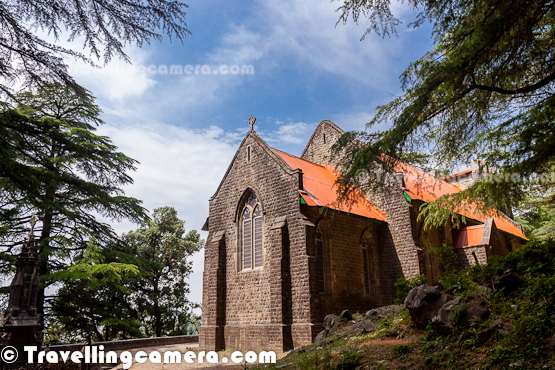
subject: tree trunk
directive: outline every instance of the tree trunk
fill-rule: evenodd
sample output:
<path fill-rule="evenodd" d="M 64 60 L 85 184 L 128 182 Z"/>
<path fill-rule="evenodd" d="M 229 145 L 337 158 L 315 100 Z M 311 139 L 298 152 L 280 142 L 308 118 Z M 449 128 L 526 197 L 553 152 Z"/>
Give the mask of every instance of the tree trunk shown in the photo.
<path fill-rule="evenodd" d="M 161 321 L 161 313 L 159 305 L 159 296 L 158 281 L 156 281 L 154 285 L 154 305 L 155 327 L 155 335 L 156 337 L 160 337 L 162 328 Z"/>

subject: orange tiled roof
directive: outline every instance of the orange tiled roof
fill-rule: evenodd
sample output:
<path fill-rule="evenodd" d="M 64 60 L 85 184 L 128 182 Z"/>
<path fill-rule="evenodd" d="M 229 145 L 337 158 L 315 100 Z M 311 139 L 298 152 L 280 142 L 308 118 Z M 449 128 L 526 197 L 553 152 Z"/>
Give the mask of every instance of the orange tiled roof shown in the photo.
<path fill-rule="evenodd" d="M 407 164 L 401 162 L 396 165 L 396 170 L 404 173 L 406 192 L 413 199 L 417 199 L 426 202 L 432 202 L 444 195 L 460 192 L 460 188 Z M 496 225 L 498 229 L 526 240 L 528 240 L 524 235 L 521 229 L 513 224 L 503 217 L 498 215 L 495 211 L 485 215 L 478 211 L 476 206 L 472 204 L 467 204 L 454 210 L 459 214 L 469 218 L 483 222 L 487 219 L 493 217 Z"/>
<path fill-rule="evenodd" d="M 304 191 L 298 191 L 302 197 L 309 206 L 323 206 L 340 211 L 386 222 L 386 218 L 383 212 L 364 197 L 359 197 L 350 207 L 346 204 L 337 202 L 337 187 L 335 183 L 337 179 L 334 168 L 331 166 L 324 167 L 302 159 L 284 152 L 274 149 L 274 151 L 293 169 L 301 169 L 303 173 L 303 183 Z"/>
<path fill-rule="evenodd" d="M 301 169 L 303 173 L 303 180 L 304 192 L 300 191 L 301 196 L 309 206 L 324 206 L 332 209 L 382 221 L 387 222 L 385 214 L 365 197 L 359 197 L 351 206 L 338 202 L 335 169 L 330 164 L 324 167 L 302 159 L 279 150 L 273 149 L 292 169 Z M 408 195 L 413 199 L 420 200 L 426 202 L 432 202 L 444 195 L 460 192 L 460 188 L 403 162 L 398 162 L 396 170 L 404 173 L 405 189 Z M 490 214 L 485 215 L 478 211 L 475 205 L 469 204 L 454 210 L 459 214 L 468 218 L 483 222 L 492 216 L 498 229 L 521 238 L 527 240 L 521 229 L 502 217 L 498 215 L 492 210 Z"/>

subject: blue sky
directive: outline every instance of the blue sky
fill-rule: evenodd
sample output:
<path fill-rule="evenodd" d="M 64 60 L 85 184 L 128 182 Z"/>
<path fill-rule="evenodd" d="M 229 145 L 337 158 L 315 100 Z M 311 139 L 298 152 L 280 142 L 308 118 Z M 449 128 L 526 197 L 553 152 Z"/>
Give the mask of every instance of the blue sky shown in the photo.
<path fill-rule="evenodd" d="M 121 151 L 140 162 L 132 176 L 136 183 L 125 188 L 128 195 L 140 198 L 148 209 L 166 205 L 174 206 L 188 228 L 200 230 L 208 214 L 208 200 L 215 191 L 248 127 L 247 121 L 250 115 L 257 117 L 256 131 L 272 146 L 299 156 L 314 129 L 323 118 L 331 120 L 346 130 L 362 130 L 374 113 L 376 106 L 386 103 L 401 93 L 399 76 L 407 66 L 431 48 L 430 26 L 414 30 L 406 26 L 414 17 L 407 5 L 393 4 L 394 14 L 404 22 L 399 28 L 399 35 L 383 38 L 373 33 L 360 42 L 368 23 L 337 25 L 339 3 L 326 0 L 211 1 L 191 0 L 187 12 L 188 26 L 193 34 L 182 43 L 166 40 L 138 48 L 131 45 L 126 49 L 133 66 L 116 59 L 103 69 L 93 69 L 69 60 L 70 70 L 79 82 L 92 91 L 101 107 L 106 124 L 98 130 L 111 137 Z M 142 66 L 158 69 L 172 64 L 221 66 L 252 65 L 255 73 L 249 75 L 215 74 L 170 75 L 141 73 Z M 200 302 L 202 295 L 203 251 L 193 257 L 194 272 L 191 276 L 191 299 Z M 136 226 L 124 222 L 113 226 L 120 232 L 127 231 Z"/>

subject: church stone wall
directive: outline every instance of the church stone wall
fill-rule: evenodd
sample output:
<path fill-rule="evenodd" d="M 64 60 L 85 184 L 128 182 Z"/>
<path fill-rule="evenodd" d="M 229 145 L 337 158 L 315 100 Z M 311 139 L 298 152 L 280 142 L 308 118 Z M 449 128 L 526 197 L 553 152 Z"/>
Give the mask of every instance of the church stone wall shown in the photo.
<path fill-rule="evenodd" d="M 372 220 L 342 213 L 333 210 L 303 205 L 301 210 L 315 226 L 321 225 L 324 236 L 328 245 L 330 277 L 330 291 L 323 294 L 316 289 L 313 289 L 313 321 L 319 325 L 327 314 L 340 314 L 343 310 L 348 309 L 352 312 L 365 312 L 369 309 L 393 303 L 395 296 L 395 290 L 393 283 L 400 272 L 389 266 L 399 265 L 390 258 L 394 255 L 394 248 L 391 242 L 387 240 L 388 230 L 387 224 Z M 378 284 L 371 291 L 368 296 L 365 291 L 362 245 L 362 235 L 367 229 L 375 243 L 378 252 L 375 256 L 375 264 L 371 267 L 377 270 Z M 308 239 L 307 244 L 308 254 L 314 256 L 314 240 Z"/>
<path fill-rule="evenodd" d="M 310 162 L 323 166 L 332 162 L 330 156 L 331 152 L 331 148 L 344 132 L 344 131 L 330 121 L 322 121 L 313 134 L 302 155 L 301 158 Z"/>
<path fill-rule="evenodd" d="M 283 350 L 283 339 L 272 342 L 268 338 L 283 338 L 284 334 L 297 337 L 296 347 L 311 343 L 308 277 L 304 226 L 299 221 L 299 172 L 287 170 L 275 160 L 269 147 L 253 133 L 248 135 L 238 152 L 219 190 L 210 202 L 209 235 L 205 250 L 205 262 L 202 322 L 199 345 L 206 349 L 222 349 L 226 347 L 240 349 L 272 349 Z M 263 228 L 264 262 L 263 268 L 238 271 L 238 224 L 236 220 L 236 211 L 242 196 L 248 188 L 252 188 L 264 207 Z M 272 224 L 281 218 L 286 220 L 290 255 L 286 265 L 290 269 L 285 273 L 278 271 L 277 277 L 271 274 L 272 263 L 281 265 L 282 239 L 272 238 Z M 281 281 L 288 272 L 290 278 L 292 323 L 295 327 L 292 334 L 290 326 L 284 328 L 281 298 L 283 292 L 271 289 L 281 286 Z M 214 236 L 224 232 L 222 242 L 213 241 Z M 247 160 L 249 147 L 251 159 Z M 223 250 L 218 246 L 225 243 Z M 225 260 L 225 267 L 220 262 Z M 219 278 L 223 272 L 225 277 Z"/>

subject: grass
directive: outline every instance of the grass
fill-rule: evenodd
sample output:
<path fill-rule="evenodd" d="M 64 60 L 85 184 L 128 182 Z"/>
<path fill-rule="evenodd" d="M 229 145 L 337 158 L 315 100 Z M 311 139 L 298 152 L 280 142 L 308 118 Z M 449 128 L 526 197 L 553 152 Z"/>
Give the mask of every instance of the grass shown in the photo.
<path fill-rule="evenodd" d="M 491 311 L 489 318 L 482 320 L 473 320 L 469 326 L 456 326 L 449 334 L 441 333 L 432 323 L 424 330 L 419 330 L 413 325 L 408 310 L 399 310 L 399 305 L 379 309 L 383 318 L 376 323 L 377 332 L 363 334 L 350 323 L 345 323 L 323 341 L 292 352 L 276 364 L 258 365 L 259 369 L 323 369 L 328 370 L 351 369 L 548 369 L 555 367 L 555 242 L 532 241 L 506 257 L 490 260 L 488 266 L 478 266 L 461 270 L 452 270 L 442 275 L 440 282 L 445 292 L 467 299 L 485 298 Z M 514 291 L 494 290 L 493 280 L 508 269 L 523 283 Z M 416 280 L 398 283 L 400 294 L 405 294 L 402 289 L 420 282 Z M 478 341 L 476 333 L 486 333 L 485 340 Z M 363 314 L 354 314 L 355 321 L 364 319 Z"/>

